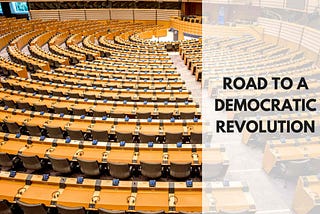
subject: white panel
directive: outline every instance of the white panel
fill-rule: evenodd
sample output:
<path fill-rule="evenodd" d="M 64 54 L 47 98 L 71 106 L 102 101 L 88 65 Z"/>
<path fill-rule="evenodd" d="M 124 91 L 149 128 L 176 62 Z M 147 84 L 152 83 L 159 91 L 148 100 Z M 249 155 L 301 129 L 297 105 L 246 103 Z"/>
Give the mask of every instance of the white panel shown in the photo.
<path fill-rule="evenodd" d="M 156 10 L 154 9 L 135 9 L 134 12 L 135 20 L 155 20 L 156 18 Z"/>
<path fill-rule="evenodd" d="M 317 53 L 319 52 L 320 44 L 320 32 L 310 28 L 305 28 L 305 30 L 303 38 L 302 43 L 301 45 Z"/>
<path fill-rule="evenodd" d="M 67 9 L 65 10 L 60 10 L 60 14 L 61 20 L 85 20 L 85 14 L 83 9 Z"/>
<path fill-rule="evenodd" d="M 278 37 L 280 29 L 281 22 L 276 20 L 267 19 L 265 18 L 259 18 L 258 21 L 259 25 L 263 27 L 264 29 L 264 33 L 270 35 Z"/>
<path fill-rule="evenodd" d="M 110 12 L 109 9 L 87 9 L 86 12 L 86 16 L 87 20 L 110 20 L 110 14 L 109 16 Z"/>
<path fill-rule="evenodd" d="M 31 19 L 35 19 L 52 20 L 59 20 L 59 15 L 58 10 L 32 10 L 31 9 L 30 14 Z"/>
<path fill-rule="evenodd" d="M 309 13 L 310 13 L 314 12 L 316 8 L 320 6 L 319 3 L 319 1 L 317 0 L 308 0 L 307 11 Z"/>
<path fill-rule="evenodd" d="M 284 0 L 261 0 L 261 5 L 259 6 L 264 7 L 280 8 L 284 8 Z"/>
<path fill-rule="evenodd" d="M 303 30 L 303 26 L 299 25 L 292 24 L 290 23 L 285 23 L 287 22 L 283 23 L 281 30 L 280 38 L 290 41 L 294 43 L 299 44 L 300 43 L 301 35 Z"/>
<path fill-rule="evenodd" d="M 170 17 L 175 17 L 180 16 L 180 10 L 169 10 L 161 9 L 160 11 L 159 9 L 157 13 L 158 17 L 157 16 L 158 20 L 162 20 L 166 21 L 170 20 Z"/>
<path fill-rule="evenodd" d="M 114 20 L 133 20 L 133 10 L 131 9 L 110 9 L 111 11 L 111 19 Z"/>

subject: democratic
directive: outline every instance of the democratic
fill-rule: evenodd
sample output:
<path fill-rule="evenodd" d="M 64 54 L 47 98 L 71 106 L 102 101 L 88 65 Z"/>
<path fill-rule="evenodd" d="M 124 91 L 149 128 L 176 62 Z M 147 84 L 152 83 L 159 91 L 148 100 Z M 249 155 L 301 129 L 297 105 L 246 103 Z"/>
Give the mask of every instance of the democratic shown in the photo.
<path fill-rule="evenodd" d="M 214 110 L 217 111 L 253 111 L 253 112 L 262 110 L 263 111 L 269 112 L 280 111 L 278 112 L 287 111 L 317 111 L 316 106 L 316 99 L 300 99 L 296 98 L 288 99 L 279 99 L 275 98 L 271 99 L 267 98 L 261 99 L 252 98 L 254 99 L 215 99 L 214 104 Z"/>

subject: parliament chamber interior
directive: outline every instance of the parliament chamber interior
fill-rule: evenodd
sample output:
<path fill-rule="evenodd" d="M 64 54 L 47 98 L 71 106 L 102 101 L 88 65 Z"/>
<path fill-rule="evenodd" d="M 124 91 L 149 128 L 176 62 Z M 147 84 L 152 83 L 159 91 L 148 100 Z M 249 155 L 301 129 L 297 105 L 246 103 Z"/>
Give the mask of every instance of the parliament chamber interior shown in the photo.
<path fill-rule="evenodd" d="M 214 0 L 203 3 L 199 0 L 113 1 L 50 1 L 34 0 L 15 2 L 0 0 L 0 7 L 0 170 L 0 214 L 57 214 L 122 214 L 126 213 L 149 214 L 173 213 L 186 214 L 212 213 L 221 214 L 320 214 L 320 136 L 318 132 L 293 137 L 284 133 L 262 136 L 246 132 L 226 135 L 225 140 L 218 142 L 208 122 L 214 115 L 203 114 L 202 106 L 214 98 L 260 98 L 275 97 L 282 99 L 292 95 L 286 91 L 264 90 L 256 94 L 249 91 L 222 91 L 219 79 L 226 75 L 247 78 L 251 76 L 275 76 L 296 79 L 304 75 L 311 89 L 293 94 L 295 98 L 318 98 L 319 93 L 320 33 L 320 5 L 318 0 Z M 241 120 L 267 120 L 271 118 L 315 120 L 319 127 L 319 111 L 264 115 L 256 112 L 222 112 L 225 117 Z M 206 40 L 205 32 L 212 36 Z"/>

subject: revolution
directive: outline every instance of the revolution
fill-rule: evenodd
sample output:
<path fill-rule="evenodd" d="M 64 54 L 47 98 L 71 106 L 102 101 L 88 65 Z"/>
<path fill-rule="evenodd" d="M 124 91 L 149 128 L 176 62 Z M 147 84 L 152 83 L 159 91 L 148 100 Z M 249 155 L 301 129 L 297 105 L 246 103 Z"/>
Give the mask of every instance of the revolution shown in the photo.
<path fill-rule="evenodd" d="M 292 120 L 294 121 L 288 120 L 247 120 L 240 121 L 234 120 L 226 120 L 228 121 L 216 120 L 216 133 L 233 133 L 246 131 L 250 133 L 307 133 L 315 133 L 315 121 L 313 120 L 310 121 L 306 120 L 301 121 L 299 120 Z"/>

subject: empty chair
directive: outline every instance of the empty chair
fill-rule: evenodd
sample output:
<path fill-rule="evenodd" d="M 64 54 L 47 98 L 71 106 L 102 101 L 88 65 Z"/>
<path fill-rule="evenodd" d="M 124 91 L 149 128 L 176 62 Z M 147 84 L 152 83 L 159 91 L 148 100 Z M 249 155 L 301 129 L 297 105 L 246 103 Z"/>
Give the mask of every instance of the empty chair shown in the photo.
<path fill-rule="evenodd" d="M 131 101 L 131 96 L 119 96 L 119 101 L 125 101 L 123 100 L 130 101 Z"/>
<path fill-rule="evenodd" d="M 13 85 L 13 89 L 17 91 L 23 91 L 23 90 L 22 86 L 18 85 Z"/>
<path fill-rule="evenodd" d="M 97 99 L 96 95 L 94 94 L 84 94 L 84 98 L 86 98 L 90 100 L 94 100 Z"/>
<path fill-rule="evenodd" d="M 162 210 L 158 210 L 160 211 L 136 211 L 136 214 L 162 214 L 166 213 Z"/>
<path fill-rule="evenodd" d="M 57 126 L 52 126 L 49 124 L 47 124 L 45 128 L 47 132 L 47 135 L 51 138 L 64 138 L 64 135 L 62 130 L 61 127 Z"/>
<path fill-rule="evenodd" d="M 42 103 L 36 103 L 32 106 L 34 106 L 35 111 L 42 112 L 43 111 L 44 112 L 48 112 L 48 109 L 46 105 Z"/>
<path fill-rule="evenodd" d="M 6 153 L 0 152 L 0 165 L 2 170 L 6 170 L 10 169 L 14 167 L 14 163 L 12 159 L 10 157 L 8 153 Z"/>
<path fill-rule="evenodd" d="M 172 112 L 159 112 L 159 116 L 158 114 L 159 119 L 168 119 L 172 118 L 173 114 Z"/>
<path fill-rule="evenodd" d="M 113 100 L 113 96 L 111 95 L 105 95 L 103 94 L 100 96 L 102 100 Z"/>
<path fill-rule="evenodd" d="M 49 93 L 47 89 L 38 89 L 38 93 L 42 95 L 48 95 Z M 52 94 L 55 96 L 57 95 Z"/>
<path fill-rule="evenodd" d="M 98 130 L 93 128 L 91 131 L 92 139 L 95 140 L 105 142 L 109 141 L 108 140 L 108 134 L 107 130 Z"/>
<path fill-rule="evenodd" d="M 112 177 L 120 179 L 125 179 L 131 176 L 131 172 L 129 164 L 125 163 L 115 163 L 109 162 L 109 172 Z"/>
<path fill-rule="evenodd" d="M 140 161 L 141 167 L 141 174 L 146 177 L 151 179 L 155 179 L 161 177 L 162 173 L 162 167 L 160 162 L 158 163 L 153 163 Z"/>
<path fill-rule="evenodd" d="M 64 81 L 66 83 L 64 84 L 73 85 L 76 83 L 72 80 L 67 79 Z"/>
<path fill-rule="evenodd" d="M 94 109 L 93 112 L 93 117 L 102 117 L 107 115 L 106 112 L 107 111 L 102 110 L 104 111 L 98 111 Z"/>
<path fill-rule="evenodd" d="M 18 124 L 15 122 L 5 122 L 6 127 L 7 127 L 9 132 L 13 134 L 15 134 L 20 133 L 20 129 Z"/>
<path fill-rule="evenodd" d="M 85 140 L 84 135 L 84 133 L 80 130 L 78 129 L 68 128 L 67 133 L 68 131 L 68 136 L 73 140 Z"/>
<path fill-rule="evenodd" d="M 229 211 L 219 210 L 221 211 L 217 214 L 251 214 L 253 213 L 248 210 L 243 210 L 233 211 Z"/>
<path fill-rule="evenodd" d="M 205 179 L 209 180 L 208 181 L 212 180 L 216 180 L 221 178 L 225 176 L 226 170 L 225 165 L 222 164 L 224 163 L 206 163 L 206 168 L 211 170 L 207 170 L 206 173 Z M 202 176 L 202 169 L 201 167 L 200 176 Z"/>
<path fill-rule="evenodd" d="M 189 212 L 183 211 L 179 211 L 179 214 L 202 214 L 202 212 Z"/>
<path fill-rule="evenodd" d="M 64 206 L 57 204 L 56 207 L 58 211 L 58 214 L 84 214 L 86 213 L 84 207 L 70 207 Z"/>
<path fill-rule="evenodd" d="M 180 112 L 180 118 L 183 119 L 193 119 L 195 115 L 195 112 Z"/>
<path fill-rule="evenodd" d="M 169 98 L 167 97 L 157 97 L 157 102 L 162 102 L 169 101 Z"/>
<path fill-rule="evenodd" d="M 21 109 L 31 110 L 31 107 L 29 103 L 27 102 L 17 101 L 17 106 L 20 110 Z"/>
<path fill-rule="evenodd" d="M 24 214 L 47 214 L 47 212 L 45 206 L 42 204 L 33 204 L 25 203 L 19 200 L 16 201 L 20 208 L 23 210 Z"/>
<path fill-rule="evenodd" d="M 320 171 L 320 157 L 316 158 L 312 158 L 310 161 L 310 173 L 313 174 L 318 174 Z"/>
<path fill-rule="evenodd" d="M 86 115 L 86 109 L 85 108 L 77 107 L 73 107 L 72 110 L 73 114 L 76 115 Z"/>
<path fill-rule="evenodd" d="M 42 169 L 42 164 L 38 156 L 29 156 L 21 154 L 18 154 L 18 156 L 22 162 L 25 169 L 34 171 Z"/>
<path fill-rule="evenodd" d="M 66 158 L 56 158 L 49 155 L 48 156 L 48 157 L 51 163 L 53 170 L 60 173 L 65 174 L 71 173 L 72 170 L 71 169 L 70 163 L 68 159 Z"/>
<path fill-rule="evenodd" d="M 170 165 L 170 176 L 175 177 L 173 178 L 181 179 L 188 178 L 190 176 L 191 172 L 191 164 L 190 162 L 184 163 L 179 163 L 171 162 Z"/>
<path fill-rule="evenodd" d="M 183 102 L 188 101 L 188 97 L 176 97 L 175 101 L 178 102 Z"/>
<path fill-rule="evenodd" d="M 14 101 L 7 97 L 4 97 L 3 99 L 4 105 L 8 106 L 10 108 L 15 108 L 16 106 Z"/>
<path fill-rule="evenodd" d="M 141 132 L 140 131 L 139 136 L 140 143 L 142 143 L 155 142 L 153 143 L 157 142 L 157 137 L 158 136 L 145 134 Z"/>
<path fill-rule="evenodd" d="M 99 176 L 100 174 L 100 169 L 97 161 L 91 161 L 77 158 L 78 162 L 79 163 L 81 172 L 88 176 Z"/>
<path fill-rule="evenodd" d="M 5 200 L 0 200 L 0 213 L 3 214 L 12 214 L 13 212 L 11 210 L 9 203 Z"/>
<path fill-rule="evenodd" d="M 200 132 L 191 132 L 190 135 L 190 143 L 193 144 L 202 144 L 202 133 Z"/>
<path fill-rule="evenodd" d="M 117 210 L 109 210 L 101 208 L 98 209 L 99 213 L 100 214 L 125 214 L 125 211 Z"/>
<path fill-rule="evenodd" d="M 280 164 L 281 173 L 285 179 L 296 178 L 294 177 L 302 176 L 306 174 L 306 167 L 307 167 L 311 160 L 309 159 L 304 159 L 302 160 L 295 160 L 287 161 L 283 163 Z"/>
<path fill-rule="evenodd" d="M 168 144 L 175 144 L 179 142 L 182 142 L 182 133 L 180 132 L 176 133 L 170 132 L 166 132 L 165 135 L 165 142 Z"/>
<path fill-rule="evenodd" d="M 110 114 L 110 118 L 124 118 L 125 116 L 125 114 L 123 113 L 119 113 L 111 112 Z"/>
<path fill-rule="evenodd" d="M 39 136 L 43 135 L 41 134 L 41 130 L 39 126 L 38 125 L 34 125 L 26 124 L 26 128 L 30 136 Z"/>
<path fill-rule="evenodd" d="M 52 91 L 52 95 L 55 96 L 59 96 L 60 97 L 64 96 L 64 95 L 62 91 Z"/>
<path fill-rule="evenodd" d="M 116 137 L 118 142 L 124 141 L 130 143 L 133 141 L 132 133 L 130 132 L 120 132 L 116 131 Z"/>
<path fill-rule="evenodd" d="M 68 96 L 71 98 L 80 98 L 80 96 L 78 92 L 68 92 Z"/>
<path fill-rule="evenodd" d="M 151 117 L 151 112 L 137 112 L 136 115 L 138 119 L 146 119 Z"/>
<path fill-rule="evenodd" d="M 63 113 L 64 114 L 69 114 L 68 108 L 66 107 L 54 107 L 54 112 L 57 114 Z"/>
<path fill-rule="evenodd" d="M 145 102 L 143 101 L 152 102 L 153 102 L 152 97 L 147 97 L 139 96 L 139 101 Z"/>

